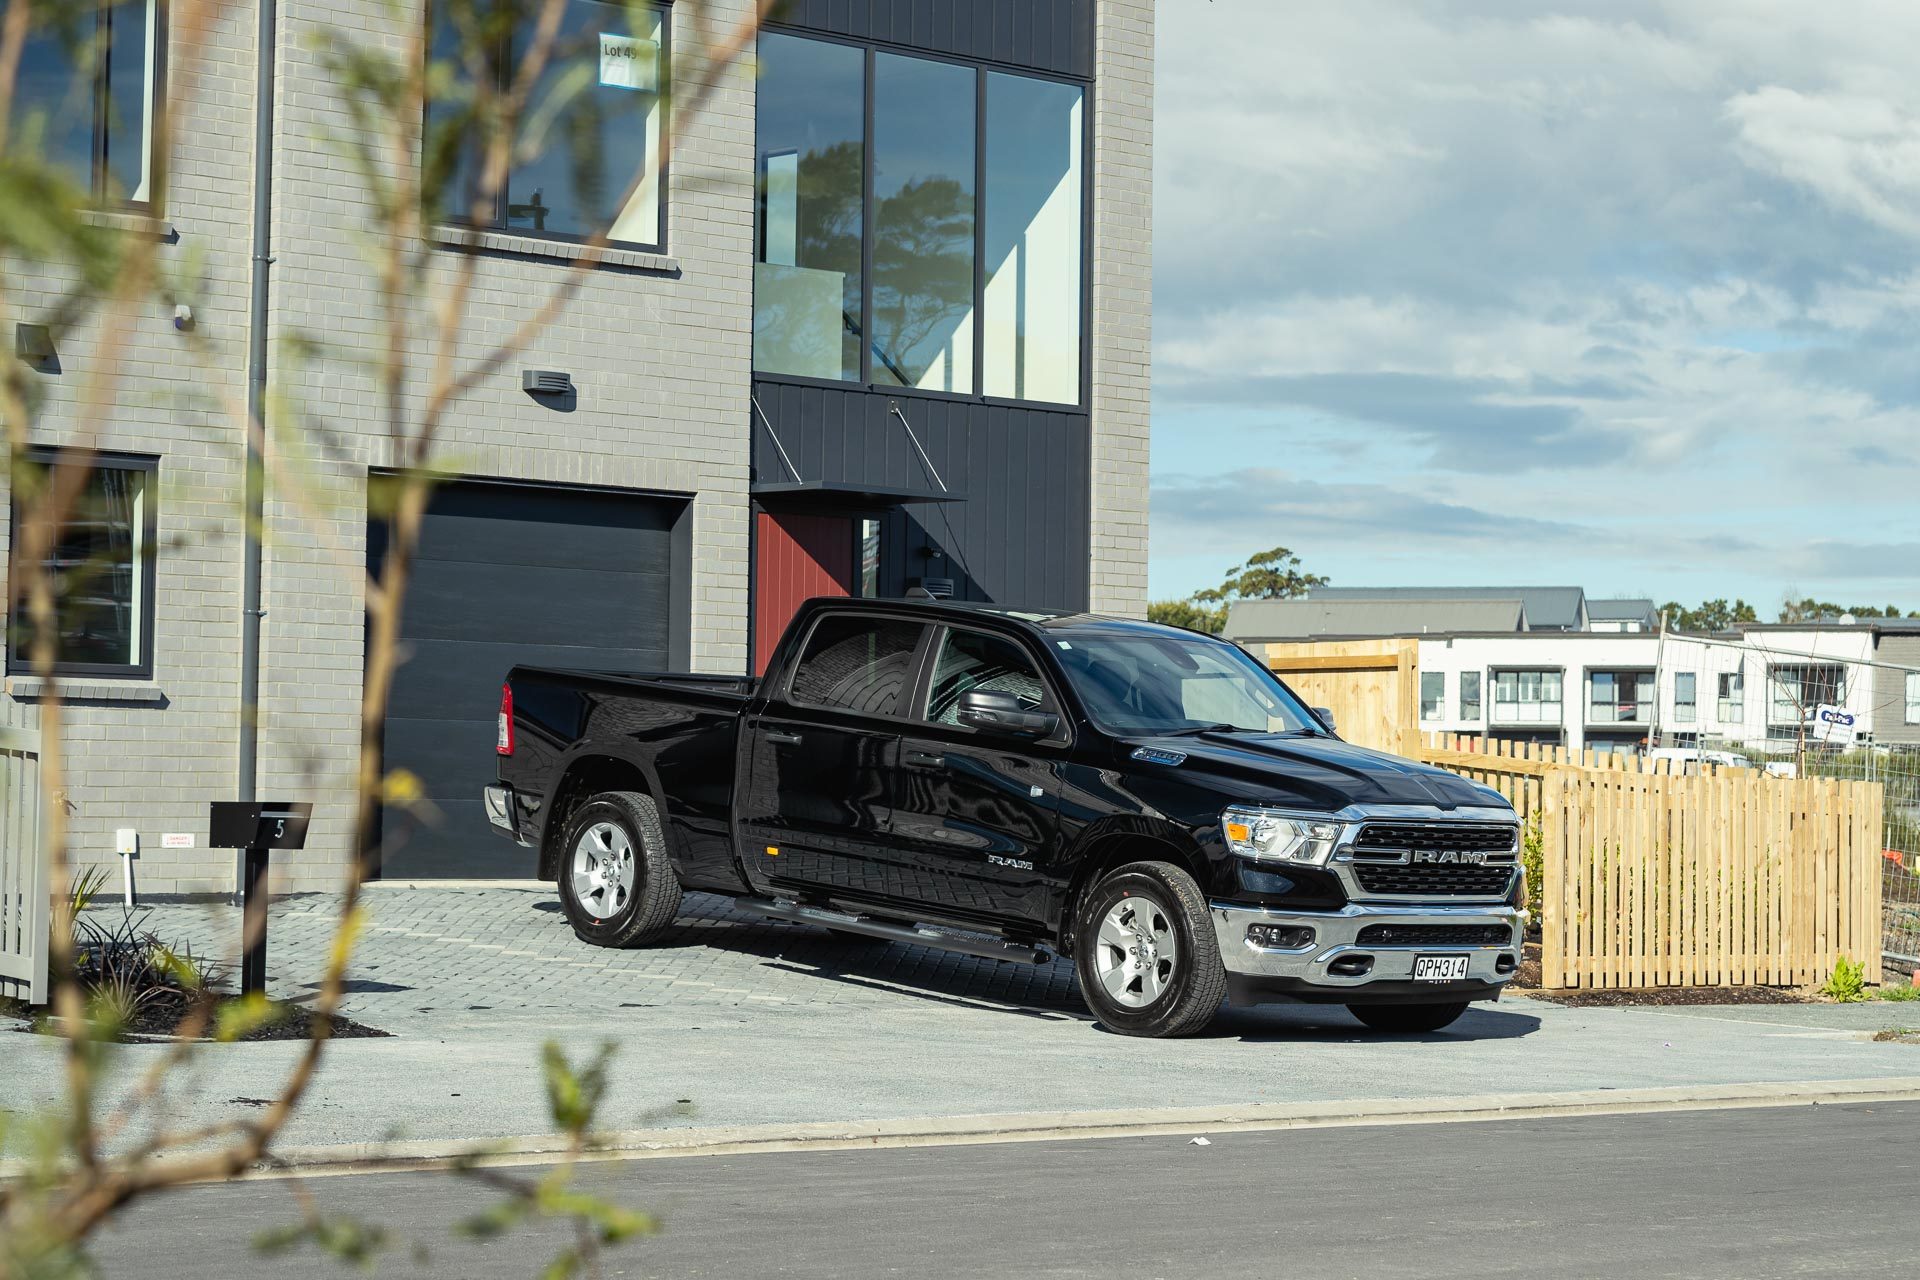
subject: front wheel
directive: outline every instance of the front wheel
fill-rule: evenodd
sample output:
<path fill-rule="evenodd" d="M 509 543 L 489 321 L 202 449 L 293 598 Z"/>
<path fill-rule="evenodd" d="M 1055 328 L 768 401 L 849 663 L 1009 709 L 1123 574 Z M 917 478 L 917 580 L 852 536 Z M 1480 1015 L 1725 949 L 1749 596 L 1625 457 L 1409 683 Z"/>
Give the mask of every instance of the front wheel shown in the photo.
<path fill-rule="evenodd" d="M 1141 862 L 1118 868 L 1087 890 L 1077 908 L 1074 940 L 1076 967 L 1083 998 L 1105 1026 L 1124 1034 L 1147 1037 L 1175 1037 L 1195 1034 L 1208 1026 L 1225 996 L 1226 976 L 1216 937 L 1198 886 L 1184 870 L 1164 862 Z"/>
<path fill-rule="evenodd" d="M 573 814 L 567 824 L 558 887 L 563 909 L 577 936 L 594 945 L 617 948 L 644 945 L 673 924 L 681 901 L 681 889 L 667 855 L 657 808 L 650 796 L 632 792 L 606 792 L 593 796 Z"/>
<path fill-rule="evenodd" d="M 1470 1006 L 1467 1001 L 1429 1004 L 1355 1004 L 1347 1006 L 1350 1013 L 1368 1027 L 1378 1031 L 1397 1033 L 1425 1033 L 1440 1030 L 1451 1024 L 1466 1012 Z"/>

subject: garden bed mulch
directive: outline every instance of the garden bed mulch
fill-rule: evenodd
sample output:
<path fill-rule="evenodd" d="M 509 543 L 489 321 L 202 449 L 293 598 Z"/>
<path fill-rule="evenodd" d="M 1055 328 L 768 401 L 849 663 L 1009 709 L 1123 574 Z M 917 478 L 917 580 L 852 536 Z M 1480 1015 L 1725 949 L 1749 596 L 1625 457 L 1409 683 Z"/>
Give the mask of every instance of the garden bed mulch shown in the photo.
<path fill-rule="evenodd" d="M 1515 980 L 1505 990 L 1510 994 L 1572 1007 L 1680 1006 L 1689 1005 L 1773 1005 L 1815 1003 L 1813 998 L 1797 989 L 1748 986 L 1722 987 L 1668 987 L 1541 991 L 1541 944 L 1529 942 Z"/>
<path fill-rule="evenodd" d="M 168 991 L 159 993 L 142 1005 L 116 1038 L 122 1044 L 173 1040 L 190 1006 L 185 993 Z M 280 1016 L 235 1038 L 242 1043 L 310 1039 L 315 1015 L 307 1008 L 290 1002 L 274 1002 Z M 45 1010 L 36 1010 L 21 1001 L 0 999 L 0 1017 L 16 1017 L 29 1025 L 19 1029 L 48 1034 L 58 1034 L 57 1022 Z M 392 1034 L 337 1014 L 331 1021 L 332 1039 L 387 1038 Z M 240 997 L 224 995 L 216 997 L 220 1005 L 236 1002 Z M 214 1020 L 209 1018 L 208 1031 L 201 1039 L 211 1043 Z"/>

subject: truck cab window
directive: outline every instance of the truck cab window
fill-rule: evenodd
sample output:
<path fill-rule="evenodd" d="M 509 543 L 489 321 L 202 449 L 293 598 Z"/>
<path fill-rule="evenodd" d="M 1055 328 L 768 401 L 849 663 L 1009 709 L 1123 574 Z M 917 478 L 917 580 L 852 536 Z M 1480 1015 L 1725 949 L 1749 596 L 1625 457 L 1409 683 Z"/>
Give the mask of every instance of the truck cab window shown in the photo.
<path fill-rule="evenodd" d="M 884 716 L 894 714 L 912 670 L 914 656 L 923 628 L 920 624 L 868 617 L 831 616 L 819 621 L 809 638 L 790 685 L 790 698 L 794 703 Z"/>
<path fill-rule="evenodd" d="M 958 725 L 959 702 L 964 693 L 978 690 L 1012 693 L 1029 709 L 1039 709 L 1046 700 L 1046 688 L 1033 663 L 1020 646 L 1001 638 L 973 632 L 949 631 L 943 642 L 932 682 L 925 719 L 939 724 Z"/>

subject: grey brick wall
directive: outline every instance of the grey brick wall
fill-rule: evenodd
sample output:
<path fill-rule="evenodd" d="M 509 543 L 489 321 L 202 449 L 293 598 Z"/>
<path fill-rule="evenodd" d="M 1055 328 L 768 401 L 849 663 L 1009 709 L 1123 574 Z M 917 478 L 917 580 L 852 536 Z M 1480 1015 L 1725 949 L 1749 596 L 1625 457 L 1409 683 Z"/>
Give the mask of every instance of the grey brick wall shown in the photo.
<path fill-rule="evenodd" d="M 96 313 L 59 341 L 59 373 L 31 375 L 45 398 L 31 437 L 48 445 L 91 443 L 101 448 L 160 456 L 159 531 L 162 547 L 156 570 L 155 679 L 146 683 L 86 680 L 67 711 L 68 803 L 77 860 L 112 864 L 115 828 L 137 826 L 145 843 L 138 869 L 146 889 L 226 888 L 232 878 L 228 856 L 205 849 L 205 802 L 233 796 L 238 715 L 239 496 L 244 443 L 227 405 L 244 397 L 253 16 L 248 8 L 226 13 L 199 59 L 188 59 L 178 45 L 169 52 L 169 89 L 177 135 L 171 151 L 171 190 L 159 228 L 125 216 L 100 218 L 122 237 L 167 235 L 157 246 L 158 266 L 191 298 L 197 323 L 191 335 L 175 332 L 171 306 L 146 302 L 131 319 L 117 365 L 125 376 L 110 388 L 98 379 L 106 363 L 104 317 Z M 45 319 L 65 282 L 62 273 L 6 261 L 9 311 L 0 324 Z M 197 849 L 161 852 L 162 832 L 193 833 Z M 14 677 L 11 693 L 30 697 L 34 682 Z M 86 407 L 95 395 L 109 407 L 96 413 Z"/>
<path fill-rule="evenodd" d="M 1094 105 L 1093 310 L 1091 608 L 1100 612 L 1143 617 L 1146 605 L 1152 272 L 1153 0 L 1098 0 Z"/>
<path fill-rule="evenodd" d="M 746 655 L 753 116 L 750 68 L 732 69 L 698 116 L 681 119 L 667 196 L 667 257 L 586 271 L 558 320 L 450 407 L 436 440 L 443 466 L 462 475 L 605 485 L 697 495 L 694 515 L 692 657 L 696 670 L 744 671 Z M 326 425 L 335 436 L 334 456 L 313 465 L 320 511 L 307 513 L 283 491 L 269 512 L 262 712 L 262 790 L 323 796 L 295 882 L 318 885 L 333 879 L 351 831 L 348 786 L 357 762 L 363 638 L 364 488 L 367 471 L 397 461 L 380 417 L 374 372 L 382 347 L 378 297 L 358 238 L 374 217 L 338 140 L 352 125 L 323 65 L 323 30 L 399 49 L 425 6 L 392 7 L 381 0 L 283 0 L 280 83 L 288 86 L 277 121 L 275 342 L 284 349 L 292 337 L 324 343 L 324 357 L 301 366 L 279 360 L 286 411 Z M 471 292 L 453 358 L 464 369 L 504 342 L 568 278 L 573 266 L 538 244 L 495 235 L 501 250 L 470 258 L 451 246 L 433 247 L 433 275 L 443 291 L 470 264 Z M 682 84 L 706 61 L 707 45 L 747 12 L 745 0 L 709 5 L 715 29 L 700 31 L 693 6 L 677 6 L 671 44 Z M 431 388 L 427 372 L 441 355 L 428 314 L 414 314 L 407 417 L 418 424 Z M 567 370 L 579 390 L 575 411 L 560 414 L 520 390 L 520 370 L 530 367 Z"/>

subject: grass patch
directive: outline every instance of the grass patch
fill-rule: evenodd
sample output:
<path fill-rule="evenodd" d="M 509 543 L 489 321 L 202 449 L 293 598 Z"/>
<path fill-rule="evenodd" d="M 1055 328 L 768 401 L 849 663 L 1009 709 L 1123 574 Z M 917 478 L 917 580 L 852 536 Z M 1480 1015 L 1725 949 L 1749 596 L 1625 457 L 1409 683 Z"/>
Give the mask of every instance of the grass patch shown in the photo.
<path fill-rule="evenodd" d="M 1909 983 L 1882 985 L 1874 995 L 1877 1000 L 1891 1002 L 1913 1002 L 1920 1001 L 1920 986 Z"/>

